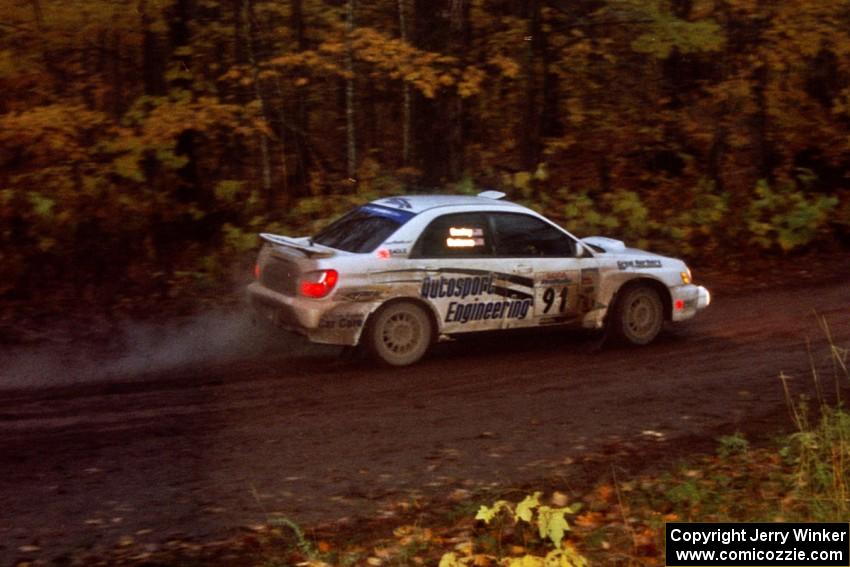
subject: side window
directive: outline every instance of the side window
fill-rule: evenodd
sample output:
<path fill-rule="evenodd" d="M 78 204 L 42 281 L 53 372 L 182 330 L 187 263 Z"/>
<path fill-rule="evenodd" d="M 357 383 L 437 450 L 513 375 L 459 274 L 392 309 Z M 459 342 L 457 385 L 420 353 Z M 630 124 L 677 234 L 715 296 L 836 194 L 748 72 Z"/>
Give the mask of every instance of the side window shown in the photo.
<path fill-rule="evenodd" d="M 492 246 L 490 232 L 485 218 L 479 214 L 461 213 L 441 216 L 433 220 L 423 232 L 413 249 L 410 257 L 421 258 L 467 258 L 488 257 L 492 255 Z"/>
<path fill-rule="evenodd" d="M 495 255 L 501 257 L 575 257 L 575 243 L 570 237 L 549 224 L 535 217 L 523 214 L 509 213 L 495 213 L 491 215 L 493 223 L 495 240 Z"/>

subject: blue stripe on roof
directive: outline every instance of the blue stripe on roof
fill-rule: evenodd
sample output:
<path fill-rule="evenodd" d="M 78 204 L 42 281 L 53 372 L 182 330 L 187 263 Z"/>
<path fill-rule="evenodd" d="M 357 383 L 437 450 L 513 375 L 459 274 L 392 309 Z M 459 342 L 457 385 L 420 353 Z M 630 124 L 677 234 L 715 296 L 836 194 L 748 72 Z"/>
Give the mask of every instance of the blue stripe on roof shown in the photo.
<path fill-rule="evenodd" d="M 394 220 L 399 223 L 404 224 L 417 214 L 411 211 L 392 208 L 374 204 L 366 204 L 360 208 L 375 215 Z"/>

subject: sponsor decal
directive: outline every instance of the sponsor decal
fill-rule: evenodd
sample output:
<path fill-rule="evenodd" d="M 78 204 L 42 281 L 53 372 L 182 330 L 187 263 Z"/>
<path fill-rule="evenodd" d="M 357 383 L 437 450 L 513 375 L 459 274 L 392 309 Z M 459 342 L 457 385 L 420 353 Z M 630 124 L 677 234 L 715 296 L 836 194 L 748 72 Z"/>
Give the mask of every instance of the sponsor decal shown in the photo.
<path fill-rule="evenodd" d="M 661 268 L 663 263 L 659 260 L 628 260 L 624 261 L 618 261 L 617 263 L 619 270 L 626 270 L 630 268 L 639 269 Z"/>
<path fill-rule="evenodd" d="M 599 276 L 599 272 L 598 268 L 587 268 L 581 270 L 581 286 L 594 286 Z"/>
<path fill-rule="evenodd" d="M 434 278 L 428 277 L 424 278 L 421 289 L 421 297 L 426 298 L 460 297 L 461 299 L 494 293 L 493 276 L 491 273 L 483 276 L 461 277 L 455 278 L 451 277 L 447 278 L 441 277 Z"/>
<path fill-rule="evenodd" d="M 351 315 L 343 315 L 328 317 L 323 317 L 320 321 L 319 328 L 324 329 L 341 329 L 339 330 L 359 328 L 363 326 L 364 320 L 362 315 L 353 314 Z"/>
<path fill-rule="evenodd" d="M 599 279 L 599 268 L 587 268 L 581 270 L 581 289 L 578 307 L 579 313 L 586 313 L 606 307 L 596 301 L 596 292 Z"/>
<path fill-rule="evenodd" d="M 415 274 L 425 272 L 443 274 L 462 274 L 468 276 L 486 276 L 496 279 L 523 287 L 530 288 L 534 288 L 534 280 L 531 278 L 514 274 L 464 268 L 442 268 L 434 269 L 414 268 L 405 268 L 407 269 L 385 270 L 374 272 L 374 275 L 382 275 L 411 273 Z M 410 280 L 398 280 L 407 284 Z M 498 291 L 498 289 L 494 287 L 494 290 Z"/>
<path fill-rule="evenodd" d="M 533 299 L 531 295 L 496 285 L 496 277 L 502 275 L 486 272 L 476 272 L 480 274 L 460 277 L 427 277 L 422 280 L 420 293 L 423 298 L 432 299 L 444 298 L 469 299 L 474 301 L 451 301 L 448 306 L 444 320 L 448 323 L 466 323 L 472 321 L 507 319 L 524 319 L 533 305 Z M 504 297 L 494 301 L 479 301 L 479 297 L 492 294 L 500 295 Z"/>
<path fill-rule="evenodd" d="M 568 284 L 573 282 L 569 276 L 568 272 L 562 271 L 557 271 L 555 272 L 549 272 L 541 274 L 541 283 L 545 285 L 560 284 Z"/>
<path fill-rule="evenodd" d="M 451 302 L 446 313 L 445 322 L 465 323 L 472 321 L 502 319 L 524 319 L 527 315 L 532 304 L 532 299 L 522 299 L 520 300 L 504 300 L 489 302 L 471 302 L 467 303 Z"/>
<path fill-rule="evenodd" d="M 407 199 L 400 197 L 391 197 L 383 200 L 383 202 L 392 205 L 401 209 L 411 209 L 412 207 L 411 203 Z"/>
<path fill-rule="evenodd" d="M 366 302 L 374 300 L 380 297 L 381 293 L 376 290 L 356 290 L 352 291 L 346 292 L 341 295 L 342 300 L 355 302 Z"/>

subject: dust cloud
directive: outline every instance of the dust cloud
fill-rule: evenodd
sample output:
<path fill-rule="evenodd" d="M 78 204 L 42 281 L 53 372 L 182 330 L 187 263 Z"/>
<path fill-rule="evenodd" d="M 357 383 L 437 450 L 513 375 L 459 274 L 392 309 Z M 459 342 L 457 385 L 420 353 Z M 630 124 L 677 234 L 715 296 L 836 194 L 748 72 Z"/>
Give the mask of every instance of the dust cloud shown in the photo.
<path fill-rule="evenodd" d="M 91 341 L 77 341 L 66 337 L 38 346 L 4 348 L 0 355 L 0 390 L 46 388 L 77 384 L 116 381 L 141 381 L 159 376 L 166 372 L 261 357 L 293 357 L 316 354 L 322 349 L 297 336 L 255 326 L 244 310 L 210 312 L 168 322 L 129 322 L 117 325 L 107 341 L 95 344 Z"/>

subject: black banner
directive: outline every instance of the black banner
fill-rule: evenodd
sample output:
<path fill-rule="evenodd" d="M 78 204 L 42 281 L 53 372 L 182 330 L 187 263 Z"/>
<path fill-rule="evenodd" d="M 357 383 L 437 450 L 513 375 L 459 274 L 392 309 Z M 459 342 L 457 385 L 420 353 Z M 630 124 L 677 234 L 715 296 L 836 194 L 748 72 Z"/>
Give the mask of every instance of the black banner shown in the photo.
<path fill-rule="evenodd" d="M 732 566 L 747 567 L 797 566 L 816 567 L 850 566 L 850 524 L 844 523 L 680 523 L 666 523 L 666 565 L 671 567 Z"/>

